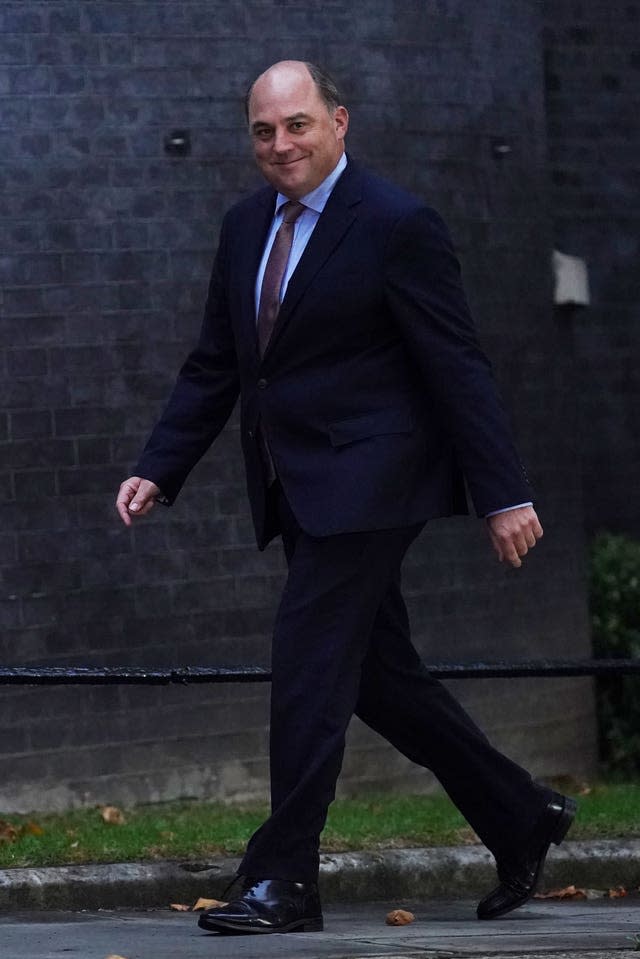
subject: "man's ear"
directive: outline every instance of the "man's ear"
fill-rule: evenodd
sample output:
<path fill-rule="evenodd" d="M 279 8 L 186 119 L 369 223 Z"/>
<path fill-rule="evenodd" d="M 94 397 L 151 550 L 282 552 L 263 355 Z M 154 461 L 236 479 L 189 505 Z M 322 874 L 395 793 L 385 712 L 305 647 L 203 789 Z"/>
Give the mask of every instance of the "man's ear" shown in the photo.
<path fill-rule="evenodd" d="M 338 139 L 344 139 L 348 130 L 349 120 L 349 115 L 347 110 L 344 106 L 340 106 L 335 110 L 334 117 L 334 121 L 336 133 Z"/>

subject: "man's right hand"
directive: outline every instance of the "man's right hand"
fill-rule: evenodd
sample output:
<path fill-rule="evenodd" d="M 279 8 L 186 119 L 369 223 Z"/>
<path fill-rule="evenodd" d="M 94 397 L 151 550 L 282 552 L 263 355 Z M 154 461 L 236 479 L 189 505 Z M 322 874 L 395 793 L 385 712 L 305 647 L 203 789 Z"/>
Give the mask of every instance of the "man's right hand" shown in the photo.
<path fill-rule="evenodd" d="M 125 526 L 131 526 L 133 516 L 139 516 L 148 514 L 155 504 L 155 499 L 161 492 L 159 488 L 154 482 L 133 475 L 121 484 L 116 502 L 116 508 Z"/>

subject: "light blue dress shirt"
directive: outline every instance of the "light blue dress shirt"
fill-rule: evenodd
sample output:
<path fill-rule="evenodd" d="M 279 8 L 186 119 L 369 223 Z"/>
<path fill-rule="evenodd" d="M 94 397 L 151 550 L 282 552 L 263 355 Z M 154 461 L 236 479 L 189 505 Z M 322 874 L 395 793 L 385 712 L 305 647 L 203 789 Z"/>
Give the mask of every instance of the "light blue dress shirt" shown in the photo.
<path fill-rule="evenodd" d="M 343 153 L 335 168 L 321 184 L 299 200 L 306 208 L 295 221 L 292 247 L 284 275 L 280 293 L 280 303 L 284 297 L 290 279 L 303 253 L 321 214 L 337 181 L 347 165 L 347 156 Z M 255 308 L 257 317 L 263 279 L 269 255 L 277 232 L 283 221 L 283 207 L 290 199 L 278 192 L 273 222 L 266 240 L 262 258 L 256 279 L 255 292 Z"/>
<path fill-rule="evenodd" d="M 294 225 L 294 233 L 290 255 L 284 275 L 280 292 L 280 303 L 284 297 L 289 281 L 303 253 L 321 214 L 337 181 L 347 165 L 347 156 L 343 153 L 334 169 L 320 185 L 308 194 L 300 198 L 300 202 L 307 208 L 299 215 Z M 255 284 L 255 303 L 256 319 L 258 313 L 262 284 L 269 255 L 277 232 L 283 221 L 282 207 L 290 200 L 285 195 L 277 193 L 273 222 L 267 237 Z M 532 506 L 531 501 L 487 513 L 485 518 L 525 506 Z"/>

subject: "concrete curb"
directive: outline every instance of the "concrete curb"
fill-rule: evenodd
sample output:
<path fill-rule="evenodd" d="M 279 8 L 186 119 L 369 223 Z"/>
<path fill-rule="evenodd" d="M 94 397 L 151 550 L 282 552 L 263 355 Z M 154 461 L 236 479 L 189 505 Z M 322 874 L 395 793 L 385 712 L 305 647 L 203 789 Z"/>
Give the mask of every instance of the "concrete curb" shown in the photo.
<path fill-rule="evenodd" d="M 156 863 L 127 863 L 0 870 L 0 911 L 162 907 L 174 902 L 192 903 L 199 897 L 220 897 L 225 886 L 234 876 L 239 860 L 220 859 L 213 862 L 201 863 L 160 862 Z M 483 846 L 413 848 L 323 855 L 321 861 L 320 886 L 325 902 L 479 897 L 488 891 L 496 881 L 493 859 Z M 564 843 L 561 848 L 552 847 L 545 871 L 545 888 L 572 884 L 602 890 L 619 885 L 636 889 L 640 884 L 640 839 Z"/>

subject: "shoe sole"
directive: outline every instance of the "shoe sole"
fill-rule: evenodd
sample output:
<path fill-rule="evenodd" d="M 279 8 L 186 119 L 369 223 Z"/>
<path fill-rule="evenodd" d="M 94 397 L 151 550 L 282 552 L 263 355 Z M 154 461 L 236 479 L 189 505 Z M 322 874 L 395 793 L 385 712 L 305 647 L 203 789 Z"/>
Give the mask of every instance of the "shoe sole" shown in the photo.
<path fill-rule="evenodd" d="M 224 921 L 208 920 L 203 922 L 205 917 L 201 917 L 198 924 L 204 930 L 221 934 L 241 935 L 254 934 L 273 934 L 295 932 L 316 932 L 323 931 L 323 921 L 322 917 L 298 920 L 278 928 L 251 926 L 231 921 Z"/>
<path fill-rule="evenodd" d="M 577 810 L 577 805 L 576 801 L 569 797 L 565 797 L 564 803 L 562 811 L 559 815 L 552 834 L 549 845 L 552 843 L 559 846 L 564 839 L 575 817 Z"/>
<path fill-rule="evenodd" d="M 556 820 L 547 845 L 543 853 L 531 890 L 528 895 L 499 911 L 494 912 L 489 916 L 477 916 L 485 921 L 499 918 L 525 904 L 536 892 L 543 873 L 547 855 L 551 844 L 560 845 L 564 839 L 571 826 L 577 811 L 577 804 L 575 800 L 569 797 L 564 797 L 563 807 Z"/>

